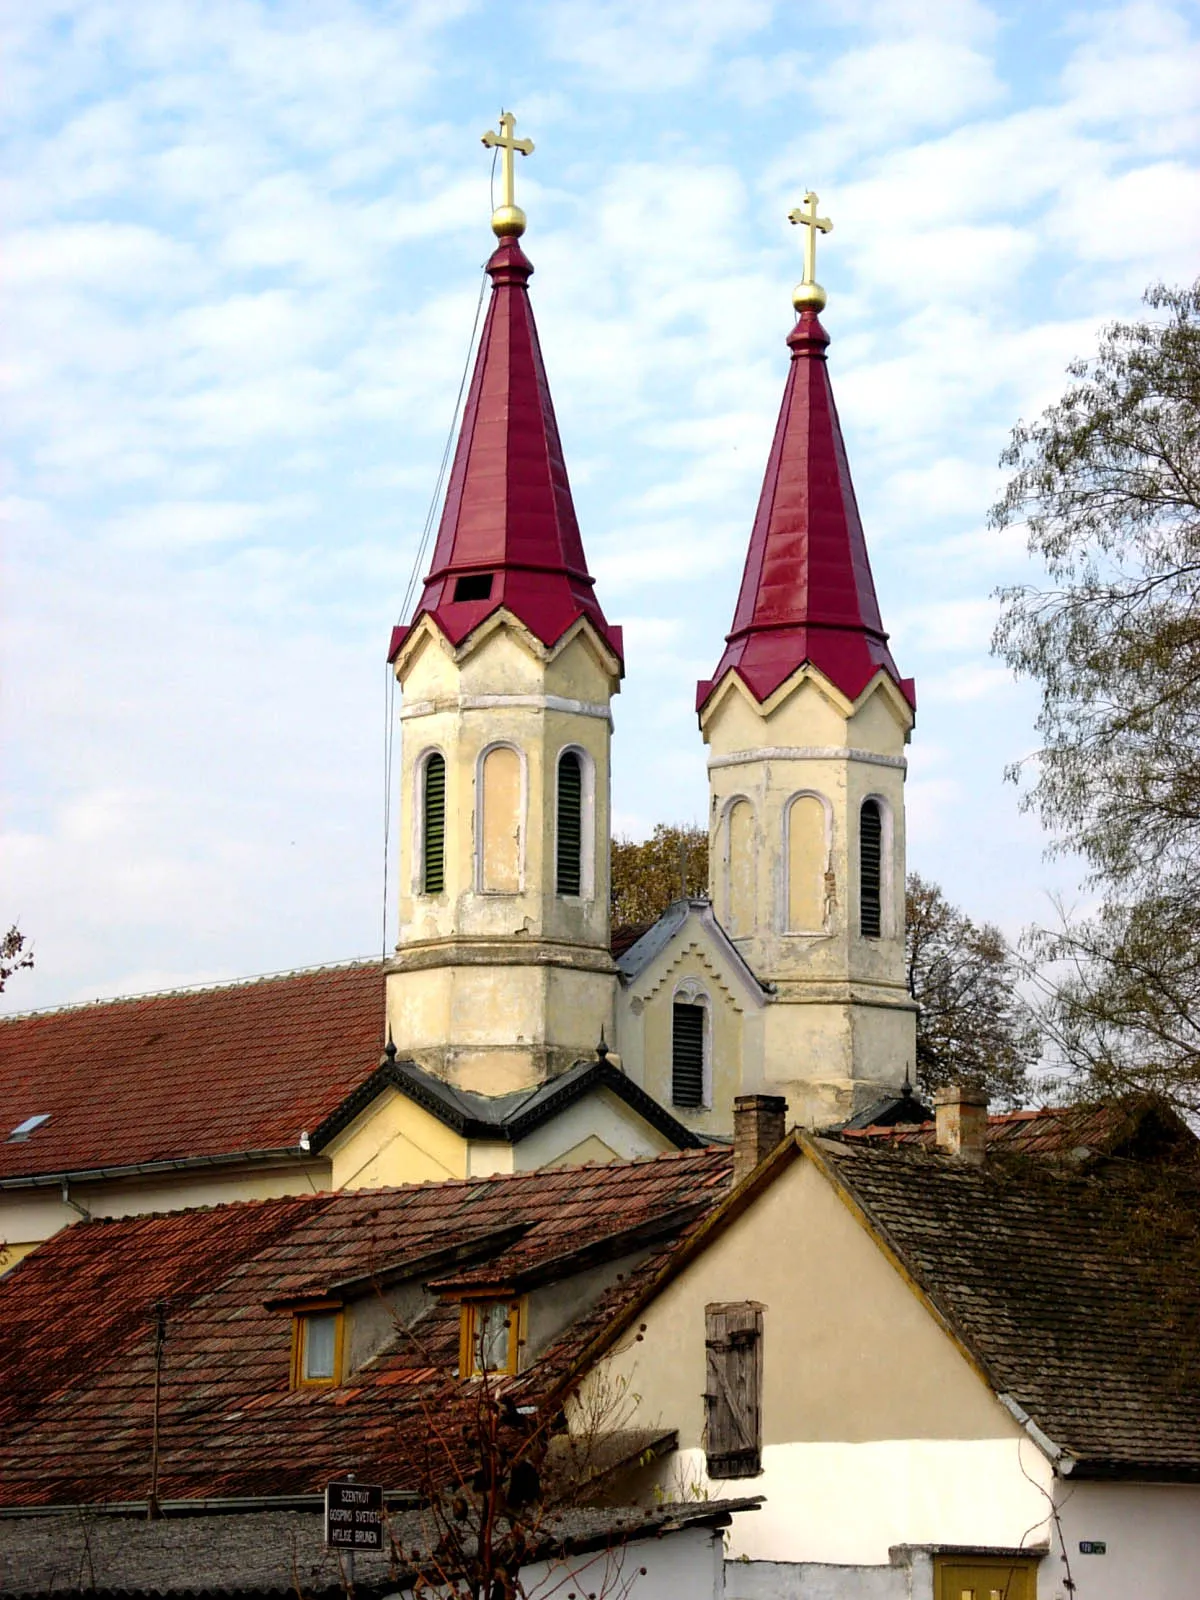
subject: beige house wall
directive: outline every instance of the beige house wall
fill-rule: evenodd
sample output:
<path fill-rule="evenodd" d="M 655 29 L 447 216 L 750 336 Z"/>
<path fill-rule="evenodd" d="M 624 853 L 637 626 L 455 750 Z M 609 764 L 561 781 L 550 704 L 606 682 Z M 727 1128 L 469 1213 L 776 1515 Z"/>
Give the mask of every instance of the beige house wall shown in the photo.
<path fill-rule="evenodd" d="M 773 1560 L 887 1561 L 888 1541 L 1014 1545 L 1047 1514 L 1038 1483 L 1049 1482 L 1049 1468 L 968 1361 L 818 1168 L 801 1156 L 640 1314 L 641 1340 L 628 1339 L 604 1362 L 596 1379 L 637 1398 L 633 1425 L 677 1428 L 681 1450 L 658 1475 L 667 1494 L 763 1493 L 768 1504 L 734 1529 L 734 1554 Z M 711 1484 L 704 1473 L 705 1305 L 740 1300 L 763 1303 L 763 1474 L 753 1479 Z"/>
<path fill-rule="evenodd" d="M 332 1188 L 330 1162 L 322 1155 L 278 1164 L 250 1164 L 108 1180 L 95 1182 L 77 1181 L 68 1186 L 71 1204 L 64 1200 L 59 1186 L 0 1191 L 0 1243 L 9 1254 L 0 1253 L 1 1271 L 63 1227 L 79 1221 L 82 1213 L 97 1217 L 113 1217 L 185 1209 L 319 1191 Z"/>
<path fill-rule="evenodd" d="M 701 716 L 703 735 L 710 748 L 710 892 L 717 915 L 758 977 L 775 986 L 765 1018 L 759 1071 L 748 1061 L 744 1087 L 787 1095 L 791 1119 L 814 1126 L 844 1117 L 902 1083 L 915 1068 L 915 1009 L 904 984 L 904 748 L 912 726 L 911 710 L 889 678 L 881 672 L 853 704 L 817 671 L 805 665 L 760 707 L 735 673 L 728 676 Z M 879 800 L 884 814 L 882 938 L 860 937 L 858 820 L 864 800 Z M 753 926 L 742 904 L 752 898 Z"/>
<path fill-rule="evenodd" d="M 578 624 L 550 651 L 505 612 L 486 622 L 456 651 L 428 619 L 420 624 L 396 663 L 404 694 L 400 763 L 400 938 L 388 977 L 388 1018 L 399 1051 L 463 1088 L 494 1094 L 529 1085 L 594 1051 L 602 1026 L 612 1038 L 616 976 L 609 953 L 610 701 L 618 686 L 617 664 L 586 621 Z M 557 766 L 566 749 L 580 754 L 584 770 L 582 894 L 567 898 L 556 893 Z M 444 892 L 425 895 L 422 880 L 422 790 L 424 761 L 434 749 L 446 759 L 446 847 Z M 490 781 L 491 802 L 482 805 L 484 767 Z"/>

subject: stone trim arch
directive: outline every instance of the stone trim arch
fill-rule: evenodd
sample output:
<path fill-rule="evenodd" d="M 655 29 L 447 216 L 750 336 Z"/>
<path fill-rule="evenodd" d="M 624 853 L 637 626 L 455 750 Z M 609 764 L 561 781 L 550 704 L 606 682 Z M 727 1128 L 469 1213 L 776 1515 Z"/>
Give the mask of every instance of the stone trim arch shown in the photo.
<path fill-rule="evenodd" d="M 721 847 L 719 866 L 719 882 L 722 898 L 722 921 L 732 939 L 752 937 L 758 927 L 757 877 L 753 852 L 749 862 L 742 868 L 748 875 L 747 881 L 738 884 L 734 858 L 734 816 L 739 805 L 747 805 L 749 812 L 748 824 L 752 835 L 757 821 L 757 809 L 751 795 L 740 791 L 727 798 L 721 810 L 718 837 Z M 737 914 L 740 909 L 746 914 L 742 917 Z"/>
<path fill-rule="evenodd" d="M 525 888 L 528 804 L 528 763 L 525 751 L 512 740 L 498 739 L 486 744 L 478 753 L 475 768 L 474 845 L 473 881 L 476 894 L 510 895 L 523 893 Z M 486 857 L 487 835 L 485 766 L 489 757 L 500 750 L 508 750 L 516 755 L 518 763 L 518 787 L 515 824 L 515 870 L 513 887 L 488 887 Z"/>
<path fill-rule="evenodd" d="M 834 815 L 832 803 L 826 795 L 812 788 L 805 788 L 796 791 L 787 798 L 781 811 L 780 856 L 781 865 L 780 884 L 779 926 L 784 935 L 802 937 L 823 937 L 829 932 L 831 901 L 829 885 L 834 833 Z M 807 799 L 817 800 L 823 812 L 823 847 L 819 869 L 820 875 L 817 891 L 821 912 L 819 924 L 805 927 L 793 926 L 792 909 L 792 814 L 797 802 Z"/>

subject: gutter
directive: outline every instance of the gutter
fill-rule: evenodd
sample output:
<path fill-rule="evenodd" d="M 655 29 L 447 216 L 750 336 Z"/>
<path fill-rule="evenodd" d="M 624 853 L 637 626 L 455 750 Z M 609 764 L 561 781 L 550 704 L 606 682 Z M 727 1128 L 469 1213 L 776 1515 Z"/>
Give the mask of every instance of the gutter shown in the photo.
<path fill-rule="evenodd" d="M 265 1150 L 255 1150 L 216 1155 L 184 1157 L 90 1169 L 81 1169 L 14 1177 L 0 1178 L 0 1192 L 53 1187 L 61 1190 L 63 1186 L 116 1180 L 138 1176 L 152 1176 L 181 1171 L 200 1171 L 249 1163 L 294 1162 L 311 1160 L 316 1152 L 297 1146 Z"/>
<path fill-rule="evenodd" d="M 158 1511 L 165 1516 L 189 1516 L 220 1515 L 243 1512 L 292 1511 L 317 1513 L 323 1511 L 325 1498 L 323 1492 L 269 1496 L 195 1498 L 157 1501 Z M 0 1506 L 0 1521 L 54 1517 L 85 1512 L 89 1516 L 147 1518 L 148 1504 L 145 1500 L 80 1504 L 76 1502 L 29 1506 L 13 1505 Z M 417 1509 L 423 1502 L 423 1496 L 411 1491 L 387 1491 L 384 1496 L 385 1504 L 393 1510 Z"/>
<path fill-rule="evenodd" d="M 996 1397 L 1049 1460 L 1057 1473 L 1064 1477 L 1070 1477 L 1076 1465 L 1076 1458 L 1049 1438 L 1011 1394 L 999 1392 Z"/>

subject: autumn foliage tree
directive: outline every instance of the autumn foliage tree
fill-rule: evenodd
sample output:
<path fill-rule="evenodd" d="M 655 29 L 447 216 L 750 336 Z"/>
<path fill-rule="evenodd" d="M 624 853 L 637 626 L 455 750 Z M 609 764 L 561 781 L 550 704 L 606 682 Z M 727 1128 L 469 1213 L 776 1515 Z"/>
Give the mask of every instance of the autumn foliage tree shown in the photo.
<path fill-rule="evenodd" d="M 658 823 L 648 839 L 641 841 L 619 838 L 613 840 L 611 857 L 612 917 L 614 926 L 648 923 L 657 919 L 672 901 L 683 896 L 703 896 L 708 892 L 708 835 L 699 825 Z"/>
<path fill-rule="evenodd" d="M 1023 523 L 1043 578 L 1005 590 L 993 648 L 1040 691 L 1040 750 L 1011 776 L 1030 779 L 1024 798 L 1053 833 L 1055 848 L 1082 854 L 1100 901 L 1095 914 L 1032 932 L 1031 946 L 1041 965 L 1047 1027 L 1081 1082 L 1100 1091 L 1151 1089 L 1200 1110 L 1200 943 L 1195 886 L 1200 859 L 1200 280 L 1189 288 L 1154 287 L 1145 295 L 1150 317 L 1107 327 L 1094 357 L 1071 366 L 1068 391 L 1033 423 L 1018 425 L 1003 459 L 1012 476 L 991 517 L 996 526 Z"/>
<path fill-rule="evenodd" d="M 34 961 L 32 949 L 28 948 L 26 938 L 14 923 L 0 939 L 0 991 L 4 990 L 10 978 L 19 971 L 32 968 Z"/>

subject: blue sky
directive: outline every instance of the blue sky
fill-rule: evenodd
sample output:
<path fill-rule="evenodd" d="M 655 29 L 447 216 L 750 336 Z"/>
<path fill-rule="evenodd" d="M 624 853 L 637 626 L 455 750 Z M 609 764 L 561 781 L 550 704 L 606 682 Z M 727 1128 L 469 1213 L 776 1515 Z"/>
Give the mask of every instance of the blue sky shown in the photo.
<path fill-rule="evenodd" d="M 1071 863 L 1043 861 L 1044 839 L 1001 774 L 1034 746 L 1034 697 L 988 655 L 995 586 L 1030 574 L 1022 536 L 985 530 L 1007 430 L 1051 400 L 1106 318 L 1134 314 L 1150 280 L 1191 281 L 1200 260 L 1200 13 L 1194 3 L 1075 8 L 945 0 L 800 6 L 767 0 L 532 4 L 30 0 L 5 14 L 4 328 L 3 773 L 0 924 L 19 917 L 39 960 L 3 997 L 9 1010 L 265 971 L 379 951 L 382 925 L 384 658 L 430 502 L 489 246 L 489 157 L 478 141 L 505 104 L 538 147 L 519 172 L 535 305 L 586 545 L 608 616 L 626 626 L 628 678 L 616 706 L 613 789 L 621 829 L 705 815 L 704 753 L 692 712 L 694 679 L 712 672 L 728 625 L 780 394 L 799 241 L 784 216 L 811 186 L 836 225 L 819 252 L 833 375 L 892 649 L 921 696 L 909 776 L 910 863 L 1013 935 L 1076 884 Z"/>

